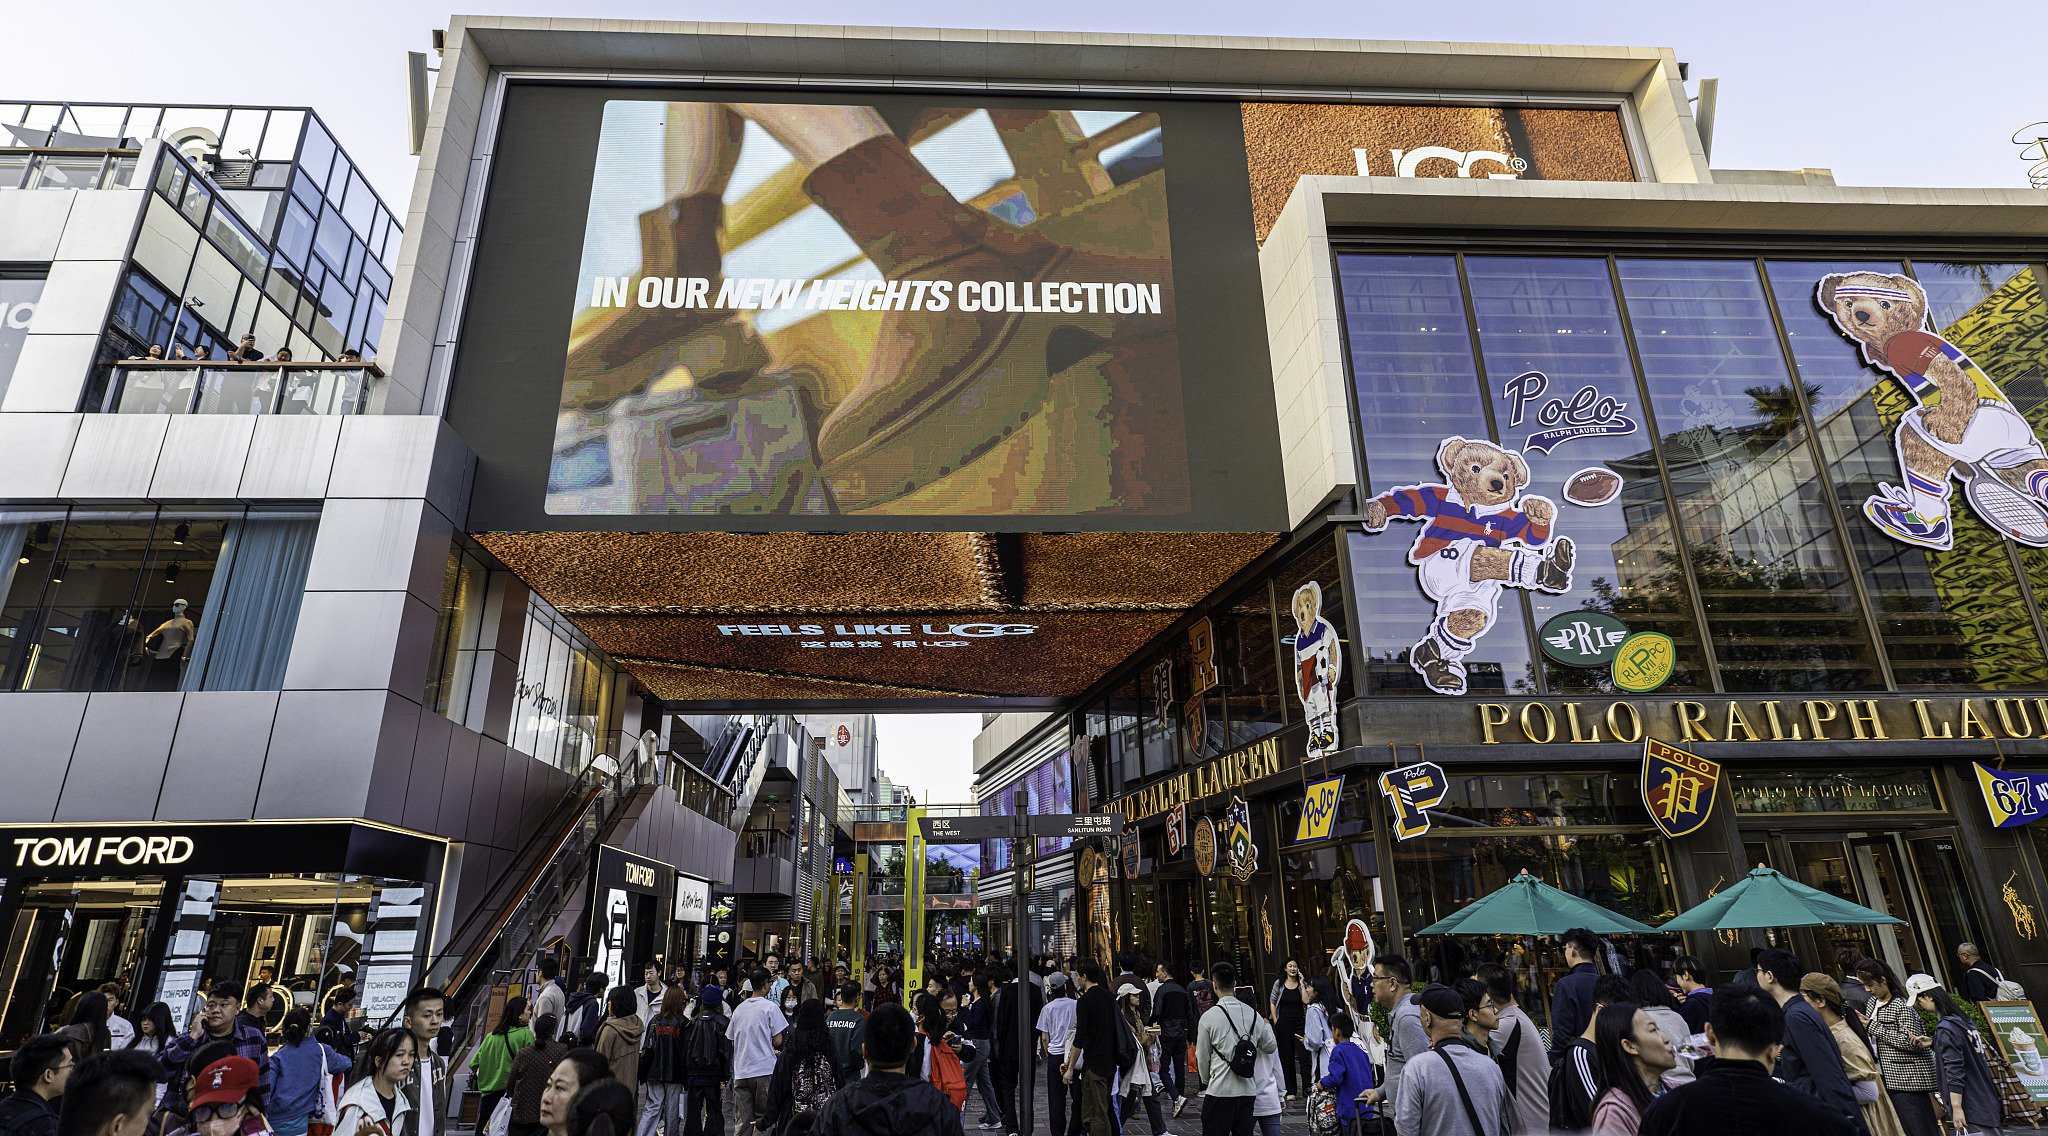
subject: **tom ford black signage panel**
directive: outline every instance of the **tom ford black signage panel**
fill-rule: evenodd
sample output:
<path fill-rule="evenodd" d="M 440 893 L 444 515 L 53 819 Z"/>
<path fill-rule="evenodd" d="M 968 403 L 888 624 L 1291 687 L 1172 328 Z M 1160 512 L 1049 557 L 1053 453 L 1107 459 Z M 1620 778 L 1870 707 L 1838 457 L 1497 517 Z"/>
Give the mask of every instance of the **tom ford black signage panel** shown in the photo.
<path fill-rule="evenodd" d="M 1286 525 L 1242 123 L 1232 104 L 821 93 L 664 91 L 516 86 L 509 91 L 463 327 L 448 417 L 479 455 L 471 527 L 501 530 L 1041 530 L 1055 517 L 1064 529 L 1269 531 Z"/>
<path fill-rule="evenodd" d="M 0 874 L 11 876 L 74 878 L 320 872 L 351 872 L 414 880 L 431 880 L 439 844 L 424 837 L 345 823 L 238 823 L 230 824 L 101 824 L 12 826 L 0 828 Z"/>

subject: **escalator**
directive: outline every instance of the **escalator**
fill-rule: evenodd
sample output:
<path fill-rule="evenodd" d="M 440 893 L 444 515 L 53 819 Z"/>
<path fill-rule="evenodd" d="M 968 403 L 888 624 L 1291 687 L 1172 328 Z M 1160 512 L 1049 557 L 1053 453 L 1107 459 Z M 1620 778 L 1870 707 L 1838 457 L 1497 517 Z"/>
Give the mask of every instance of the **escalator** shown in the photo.
<path fill-rule="evenodd" d="M 534 968 L 541 952 L 573 926 L 583 907 L 600 846 L 619 843 L 657 792 L 680 786 L 678 771 L 684 763 L 705 772 L 723 772 L 720 782 L 735 792 L 734 824 L 742 823 L 760 787 L 767 762 L 762 757 L 772 719 L 765 716 L 733 716 L 714 720 L 700 755 L 694 742 L 673 754 L 656 751 L 650 737 L 615 766 L 601 757 L 587 766 L 509 869 L 490 885 L 485 897 L 450 938 L 448 948 L 428 963 L 428 982 L 446 991 L 452 1035 L 463 1040 L 455 1047 L 455 1069 L 465 1068 L 469 1051 L 484 1038 L 495 993 L 508 985 L 529 986 L 539 980 Z"/>

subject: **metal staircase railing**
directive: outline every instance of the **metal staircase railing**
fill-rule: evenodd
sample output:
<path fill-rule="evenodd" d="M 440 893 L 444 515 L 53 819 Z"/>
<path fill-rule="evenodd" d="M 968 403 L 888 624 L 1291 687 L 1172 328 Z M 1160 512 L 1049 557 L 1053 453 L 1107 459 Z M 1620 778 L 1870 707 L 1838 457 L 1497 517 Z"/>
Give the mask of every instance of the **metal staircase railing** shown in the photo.
<path fill-rule="evenodd" d="M 448 995 L 448 1021 L 458 1042 L 455 1068 L 466 1068 L 467 1055 L 485 1037 L 494 989 L 509 984 L 531 985 L 539 980 L 534 961 L 547 933 L 588 886 L 598 847 L 615 839 L 624 822 L 636 816 L 648 797 L 666 785 L 661 762 L 650 758 L 630 761 L 615 773 L 604 772 L 594 760 L 579 779 L 581 807 L 571 822 L 555 834 L 553 852 L 529 874 L 515 900 L 497 915 L 491 928 L 452 968 L 443 988 Z M 743 791 L 735 816 L 742 819 L 761 783 L 766 763 L 763 757 L 771 718 L 734 716 L 712 745 L 713 754 L 722 754 Z"/>
<path fill-rule="evenodd" d="M 449 1019 L 465 1051 L 482 1038 L 493 989 L 502 974 L 530 972 L 543 936 L 587 884 L 598 847 L 608 841 L 639 800 L 664 784 L 657 761 L 638 758 L 611 772 L 595 760 L 582 771 L 570 795 L 578 805 L 568 822 L 550 835 L 549 853 L 527 872 L 508 903 L 491 917 L 490 926 L 458 957 L 452 951 L 434 960 L 427 969 L 431 980 L 445 973 L 440 982 L 448 998 Z"/>

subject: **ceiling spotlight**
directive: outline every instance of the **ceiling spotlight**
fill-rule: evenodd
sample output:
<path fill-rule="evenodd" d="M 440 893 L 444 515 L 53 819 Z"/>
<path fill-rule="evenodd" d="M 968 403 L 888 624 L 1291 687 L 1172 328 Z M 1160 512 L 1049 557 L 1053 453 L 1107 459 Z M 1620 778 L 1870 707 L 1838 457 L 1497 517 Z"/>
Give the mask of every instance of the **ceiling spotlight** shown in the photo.
<path fill-rule="evenodd" d="M 68 562 L 59 560 L 54 564 L 51 578 L 52 582 L 62 583 L 68 568 Z"/>
<path fill-rule="evenodd" d="M 174 561 L 167 566 L 164 577 L 164 582 L 169 583 L 175 583 L 181 571 L 181 565 Z"/>
<path fill-rule="evenodd" d="M 189 535 L 190 527 L 188 523 L 181 522 L 174 529 L 172 541 L 175 545 L 184 545 Z"/>

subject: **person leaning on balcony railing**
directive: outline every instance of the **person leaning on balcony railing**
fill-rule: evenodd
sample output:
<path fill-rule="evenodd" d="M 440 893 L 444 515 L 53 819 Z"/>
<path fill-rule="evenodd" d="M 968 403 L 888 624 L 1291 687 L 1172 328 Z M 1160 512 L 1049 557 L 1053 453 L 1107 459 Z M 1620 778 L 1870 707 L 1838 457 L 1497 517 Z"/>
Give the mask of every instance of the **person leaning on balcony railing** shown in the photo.
<path fill-rule="evenodd" d="M 245 334 L 240 337 L 238 345 L 229 352 L 227 357 L 230 362 L 247 363 L 263 361 L 264 356 L 255 344 L 254 334 Z"/>
<path fill-rule="evenodd" d="M 265 361 L 281 363 L 288 363 L 293 361 L 291 352 L 288 348 L 280 347 L 275 354 Z"/>
<path fill-rule="evenodd" d="M 142 356 L 130 356 L 124 361 L 162 361 L 164 357 L 164 347 L 159 344 L 151 344 L 147 350 L 147 354 Z"/>

